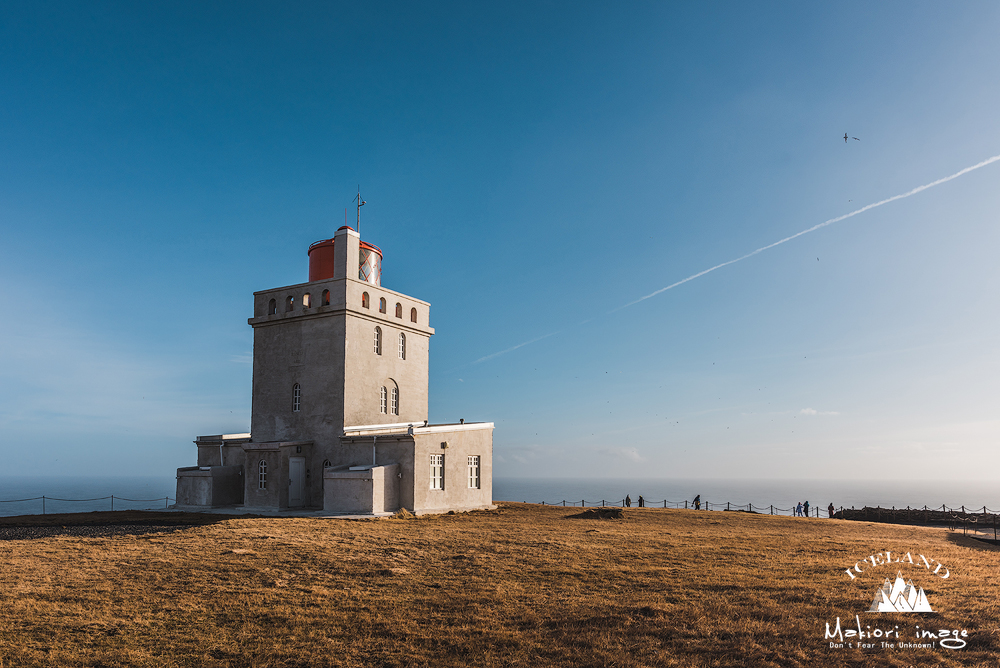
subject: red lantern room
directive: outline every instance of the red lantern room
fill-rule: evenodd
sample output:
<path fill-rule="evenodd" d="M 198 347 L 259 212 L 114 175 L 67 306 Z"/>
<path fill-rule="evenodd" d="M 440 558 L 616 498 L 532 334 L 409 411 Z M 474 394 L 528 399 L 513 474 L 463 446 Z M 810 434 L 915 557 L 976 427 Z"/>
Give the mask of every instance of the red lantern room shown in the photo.
<path fill-rule="evenodd" d="M 334 238 L 318 241 L 310 245 L 308 250 L 309 262 L 309 283 L 354 274 L 346 269 L 348 264 L 357 266 L 357 278 L 374 286 L 380 286 L 382 257 L 382 251 L 376 246 L 360 240 L 359 236 L 350 226 L 341 226 Z M 357 248 L 356 258 L 353 262 L 349 261 L 353 255 L 352 248 Z M 344 251 L 340 250 L 338 240 L 342 240 Z M 356 239 L 357 247 L 353 243 Z M 338 266 L 342 262 L 344 266 Z"/>

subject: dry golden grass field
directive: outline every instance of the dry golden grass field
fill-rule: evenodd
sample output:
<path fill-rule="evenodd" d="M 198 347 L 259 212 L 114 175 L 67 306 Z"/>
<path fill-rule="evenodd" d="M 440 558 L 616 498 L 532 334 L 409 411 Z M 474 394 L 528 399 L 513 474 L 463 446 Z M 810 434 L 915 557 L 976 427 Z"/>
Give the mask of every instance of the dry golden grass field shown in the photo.
<path fill-rule="evenodd" d="M 80 536 L 80 520 L 98 524 L 152 516 L 138 513 L 65 516 L 33 538 L 0 522 L 0 654 L 3 666 L 546 666 L 1000 666 L 1000 550 L 942 529 L 693 510 L 628 509 L 620 519 L 581 518 L 581 509 L 503 503 L 497 511 L 377 521 L 251 518 L 182 519 L 190 525 L 115 535 Z M 855 614 L 869 630 L 898 627 L 898 643 L 913 641 L 914 628 L 967 631 L 965 648 L 901 649 L 876 645 L 832 648 L 824 627 L 840 617 L 843 630 L 855 625 Z M 877 587 L 900 571 L 924 590 L 936 613 L 867 613 Z M 854 581 L 844 572 L 858 561 L 887 549 L 892 559 L 910 552 L 915 564 L 862 565 Z M 918 553 L 943 565 L 951 575 L 945 580 L 924 565 Z"/>

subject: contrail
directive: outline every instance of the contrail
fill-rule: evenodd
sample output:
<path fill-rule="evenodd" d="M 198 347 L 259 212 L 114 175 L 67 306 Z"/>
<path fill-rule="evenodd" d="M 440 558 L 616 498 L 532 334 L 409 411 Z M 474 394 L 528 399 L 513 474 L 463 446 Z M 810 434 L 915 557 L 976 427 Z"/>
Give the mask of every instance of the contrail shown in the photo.
<path fill-rule="evenodd" d="M 1000 155 L 996 155 L 974 165 L 963 169 L 953 174 L 920 186 L 908 191 L 865 206 L 846 214 L 836 217 L 757 249 L 740 257 L 727 261 L 704 270 L 609 311 L 608 315 L 641 302 L 719 269 L 741 261 L 802 236 L 870 210 L 898 200 L 906 198 L 954 179 L 1000 160 Z M 554 332 L 478 359 L 473 364 L 488 360 L 549 337 L 560 332 Z"/>
<path fill-rule="evenodd" d="M 472 364 L 477 364 L 510 352 L 522 347 L 536 342 L 560 333 L 563 330 L 558 330 L 542 336 L 514 346 L 498 352 L 496 352 L 473 361 Z"/>
<path fill-rule="evenodd" d="M 959 177 L 965 174 L 1000 160 L 1000 155 L 996 155 L 977 164 L 963 169 L 951 175 L 917 187 L 911 190 L 865 206 L 859 209 L 816 225 L 812 227 L 755 250 L 740 257 L 717 265 L 697 273 L 612 310 L 608 312 L 610 314 L 631 306 L 723 267 L 736 263 L 772 248 L 822 228 L 855 216 L 869 210 L 913 195 Z"/>

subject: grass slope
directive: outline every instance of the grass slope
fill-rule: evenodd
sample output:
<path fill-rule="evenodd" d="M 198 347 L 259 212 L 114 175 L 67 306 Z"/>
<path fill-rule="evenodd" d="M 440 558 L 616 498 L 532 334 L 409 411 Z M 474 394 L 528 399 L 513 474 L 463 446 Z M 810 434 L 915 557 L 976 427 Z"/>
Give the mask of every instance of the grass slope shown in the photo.
<path fill-rule="evenodd" d="M 252 518 L 225 518 L 147 533 L 83 536 L 68 524 L 63 534 L 26 538 L 15 532 L 0 542 L 0 652 L 3 666 L 407 666 L 411 665 L 748 666 L 993 666 L 1000 663 L 998 600 L 1000 551 L 940 529 L 704 511 L 629 509 L 619 519 L 567 508 L 505 503 L 497 511 L 377 521 Z M 857 613 L 865 626 L 899 627 L 908 637 L 915 624 L 934 629 L 968 629 L 969 645 L 961 650 L 831 649 L 824 635 L 826 621 L 851 625 Z M 877 586 L 900 571 L 924 589 L 937 614 L 867 614 Z M 843 571 L 859 560 L 884 549 L 937 559 L 952 572 L 945 581 L 918 565 L 872 567 L 852 582 Z M 69 515 L 52 524 L 75 522 Z"/>

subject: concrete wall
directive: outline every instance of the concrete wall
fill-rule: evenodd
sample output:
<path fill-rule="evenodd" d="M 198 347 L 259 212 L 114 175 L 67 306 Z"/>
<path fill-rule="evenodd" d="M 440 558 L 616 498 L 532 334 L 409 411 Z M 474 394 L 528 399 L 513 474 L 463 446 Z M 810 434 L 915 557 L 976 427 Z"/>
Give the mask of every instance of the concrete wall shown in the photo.
<path fill-rule="evenodd" d="M 404 435 L 391 436 L 393 437 L 379 436 L 375 442 L 375 461 L 379 466 L 398 465 L 397 473 L 401 474 L 397 488 L 397 508 L 402 507 L 413 510 L 413 474 L 414 466 L 412 437 Z M 369 465 L 373 463 L 372 455 L 373 437 L 345 437 L 341 439 L 339 450 L 339 460 L 346 466 Z"/>
<path fill-rule="evenodd" d="M 279 508 L 281 500 L 282 483 L 287 480 L 287 471 L 282 475 L 281 457 L 279 448 L 275 446 L 269 447 L 263 447 L 259 446 L 246 448 L 246 488 L 244 500 L 244 505 L 248 507 Z M 261 461 L 266 462 L 266 476 L 263 487 L 260 486 L 259 467 Z M 285 490 L 285 504 L 287 507 L 287 490 Z"/>
<path fill-rule="evenodd" d="M 324 471 L 324 510 L 331 513 L 364 514 L 391 512 L 399 508 L 398 497 L 399 465 L 394 464 L 386 466 L 373 466 L 365 470 L 351 471 L 345 467 L 329 468 Z"/>
<path fill-rule="evenodd" d="M 176 505 L 191 506 L 216 507 L 243 503 L 244 484 L 242 467 L 234 466 L 215 466 L 211 467 L 194 467 L 178 468 L 177 476 Z"/>
<path fill-rule="evenodd" d="M 245 454 L 241 446 L 244 441 L 222 444 L 220 449 L 220 442 L 204 442 L 196 441 L 198 455 L 197 460 L 198 466 L 245 466 L 246 462 Z"/>
<path fill-rule="evenodd" d="M 484 508 L 492 506 L 492 429 L 477 429 L 414 435 L 413 511 L 417 513 Z M 444 489 L 439 490 L 431 489 L 430 454 L 444 454 Z M 468 455 L 478 455 L 480 459 L 480 489 L 470 488 L 468 482 Z M 442 447 L 442 443 L 447 443 L 447 447 Z"/>
<path fill-rule="evenodd" d="M 244 500 L 244 506 L 251 507 L 285 509 L 289 508 L 289 457 L 304 457 L 306 466 L 306 475 L 303 486 L 303 508 L 318 508 L 322 502 L 322 477 L 313 473 L 315 455 L 314 446 L 310 441 L 298 441 L 258 443 L 254 441 L 242 445 L 246 459 L 246 482 Z M 267 464 L 265 487 L 260 487 L 259 467 L 261 460 Z"/>
<path fill-rule="evenodd" d="M 429 335 L 404 326 L 399 322 L 374 317 L 366 313 L 352 313 L 346 320 L 346 377 L 349 390 L 345 393 L 344 420 L 345 426 L 404 422 L 423 422 L 428 416 Z M 374 334 L 377 326 L 382 333 L 382 355 L 374 353 Z M 398 414 L 391 413 L 391 393 L 394 386 L 399 390 Z M 398 353 L 398 341 L 400 333 L 406 337 L 406 359 L 400 359 Z M 381 387 L 387 387 L 387 413 L 381 413 Z"/>

